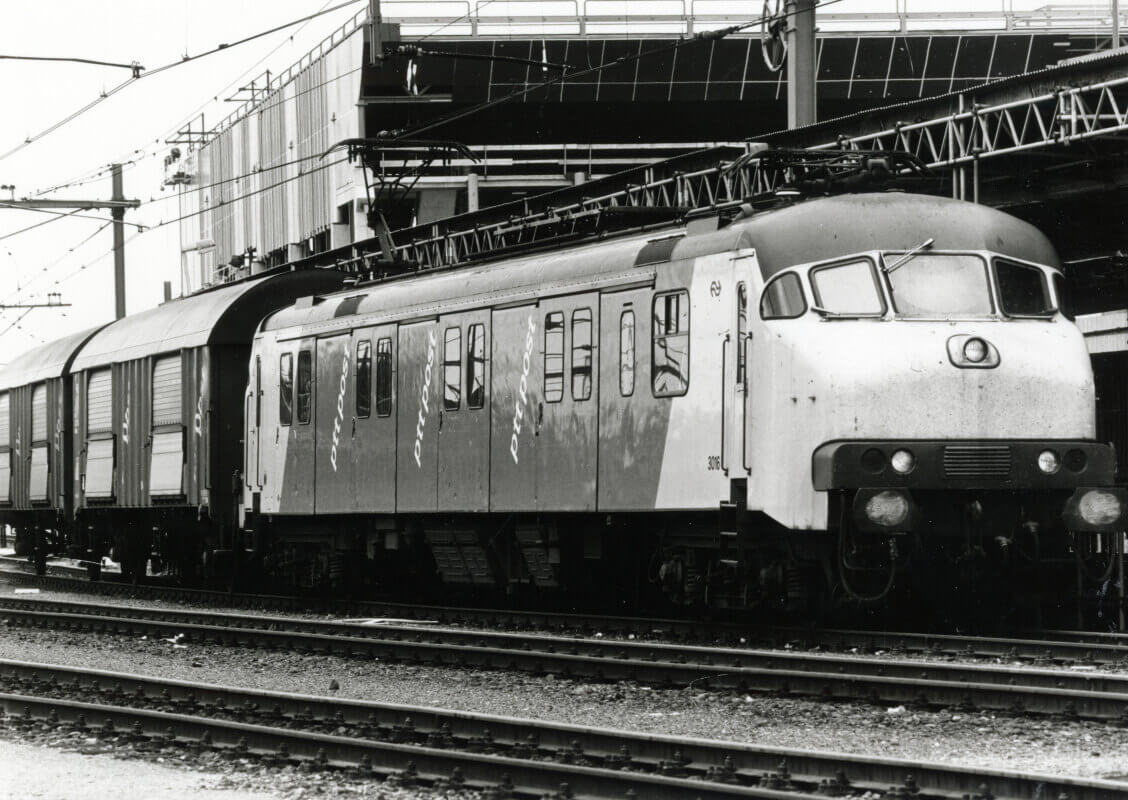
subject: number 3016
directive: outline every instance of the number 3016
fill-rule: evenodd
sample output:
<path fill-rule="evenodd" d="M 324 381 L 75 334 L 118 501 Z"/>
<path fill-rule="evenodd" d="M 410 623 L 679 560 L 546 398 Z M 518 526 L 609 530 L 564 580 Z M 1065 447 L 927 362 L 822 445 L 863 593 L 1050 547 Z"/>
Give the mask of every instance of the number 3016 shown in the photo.
<path fill-rule="evenodd" d="M 720 456 L 707 456 L 707 469 L 710 471 L 721 470 L 721 460 Z"/>

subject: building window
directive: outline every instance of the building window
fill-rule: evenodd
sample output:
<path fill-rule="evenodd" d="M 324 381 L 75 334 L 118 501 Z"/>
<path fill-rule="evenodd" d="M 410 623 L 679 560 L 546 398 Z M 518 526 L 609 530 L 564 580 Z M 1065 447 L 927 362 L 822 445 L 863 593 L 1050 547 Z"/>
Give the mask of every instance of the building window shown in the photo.
<path fill-rule="evenodd" d="M 386 337 L 377 340 L 376 369 L 376 412 L 379 417 L 389 417 L 392 410 L 392 342 L 390 338 Z"/>
<path fill-rule="evenodd" d="M 461 390 L 461 329 L 457 327 L 446 328 L 444 339 L 444 390 L 443 409 L 447 411 L 457 410 L 460 406 Z"/>
<path fill-rule="evenodd" d="M 356 415 L 360 418 L 368 418 L 371 413 L 372 367 L 371 344 L 370 340 L 364 340 L 357 343 L 356 360 Z"/>
<path fill-rule="evenodd" d="M 620 365 L 619 386 L 621 395 L 625 397 L 633 395 L 635 384 L 635 314 L 633 310 L 626 310 L 621 314 L 620 323 Z"/>
<path fill-rule="evenodd" d="M 592 390 L 592 364 L 593 360 L 592 337 L 592 314 L 589 308 L 574 310 L 572 317 L 572 360 L 571 375 L 573 400 L 581 401 L 590 399 Z"/>
<path fill-rule="evenodd" d="M 292 424 L 293 412 L 293 357 L 291 353 L 285 353 L 280 356 L 279 367 L 280 372 L 279 385 L 279 420 L 281 425 L 288 426 Z"/>
<path fill-rule="evenodd" d="M 544 374 L 544 398 L 547 403 L 558 402 L 563 398 L 564 376 L 564 345 L 565 329 L 564 316 L 562 312 L 550 312 L 545 319 Z"/>
<path fill-rule="evenodd" d="M 484 407 L 485 389 L 485 333 L 483 324 L 472 324 L 469 329 L 469 335 L 467 347 L 467 384 L 468 408 L 477 409 Z"/>
<path fill-rule="evenodd" d="M 683 396 L 687 391 L 689 379 L 689 303 L 687 291 L 681 290 L 655 295 L 652 309 L 653 338 L 652 359 L 652 389 L 655 397 Z"/>
<path fill-rule="evenodd" d="M 311 418 L 312 402 L 312 352 L 308 350 L 301 350 L 298 355 L 296 400 L 298 424 L 308 424 Z"/>

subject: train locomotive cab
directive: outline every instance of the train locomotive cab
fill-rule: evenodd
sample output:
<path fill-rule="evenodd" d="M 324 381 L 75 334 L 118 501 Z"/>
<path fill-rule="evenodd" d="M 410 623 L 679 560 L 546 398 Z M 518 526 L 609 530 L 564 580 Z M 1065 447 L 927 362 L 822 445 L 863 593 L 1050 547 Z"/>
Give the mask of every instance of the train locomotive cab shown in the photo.
<path fill-rule="evenodd" d="M 1046 562 L 1112 546 L 1112 532 L 1124 527 L 1125 493 L 1113 487 L 1116 457 L 1111 446 L 1095 442 L 1093 375 L 1081 333 L 1067 314 L 1064 282 L 1055 254 L 1039 232 L 999 212 L 943 199 L 905 198 L 922 213 L 918 224 L 907 226 L 897 205 L 874 198 L 853 198 L 871 230 L 843 237 L 877 245 L 782 268 L 767 279 L 758 310 L 767 346 L 755 350 L 752 375 L 767 376 L 770 387 L 755 397 L 752 427 L 763 450 L 776 455 L 778 468 L 752 481 L 749 497 L 765 497 L 765 511 L 801 539 L 804 528 L 829 532 L 821 556 L 836 593 L 851 600 L 877 600 L 904 581 L 930 600 L 981 603 L 985 589 L 1010 599 L 1047 581 Z"/>

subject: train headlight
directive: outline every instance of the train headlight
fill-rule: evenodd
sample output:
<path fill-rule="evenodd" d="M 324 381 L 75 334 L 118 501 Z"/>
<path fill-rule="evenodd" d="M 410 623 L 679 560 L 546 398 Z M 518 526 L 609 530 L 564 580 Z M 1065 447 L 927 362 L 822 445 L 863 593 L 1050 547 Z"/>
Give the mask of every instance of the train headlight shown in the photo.
<path fill-rule="evenodd" d="M 1087 457 L 1084 451 L 1079 449 L 1070 449 L 1065 455 L 1064 460 L 1064 464 L 1066 468 L 1073 472 L 1080 472 L 1084 470 L 1087 464 Z"/>
<path fill-rule="evenodd" d="M 910 450 L 904 449 L 899 449 L 892 454 L 890 462 L 895 471 L 902 474 L 906 474 L 912 471 L 915 466 L 915 456 Z"/>
<path fill-rule="evenodd" d="M 977 364 L 983 362 L 989 352 L 988 346 L 984 340 L 977 337 L 971 337 L 964 342 L 963 354 L 967 361 Z"/>
<path fill-rule="evenodd" d="M 903 493 L 886 490 L 878 493 L 871 497 L 865 504 L 865 513 L 868 520 L 877 525 L 888 528 L 892 528 L 903 524 L 908 518 L 910 510 L 909 502 Z"/>
<path fill-rule="evenodd" d="M 1052 475 L 1059 471 L 1061 464 L 1058 454 L 1052 450 L 1042 450 L 1037 459 L 1038 468 L 1045 474 Z"/>
<path fill-rule="evenodd" d="M 1112 524 L 1120 518 L 1122 511 L 1121 501 L 1117 495 L 1111 492 L 1098 489 L 1088 491 L 1082 496 L 1078 505 L 1078 513 L 1083 520 L 1091 525 L 1100 526 Z"/>

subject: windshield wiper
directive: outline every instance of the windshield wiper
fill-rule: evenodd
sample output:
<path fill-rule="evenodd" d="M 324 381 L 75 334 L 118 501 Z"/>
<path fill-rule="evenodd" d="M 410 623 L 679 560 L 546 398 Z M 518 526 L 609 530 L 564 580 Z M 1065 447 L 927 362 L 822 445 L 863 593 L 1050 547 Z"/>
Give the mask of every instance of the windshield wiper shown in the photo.
<path fill-rule="evenodd" d="M 905 253 L 892 264 L 887 266 L 884 265 L 884 255 L 881 260 L 883 272 L 889 274 L 906 263 L 922 251 L 926 249 L 931 248 L 935 239 L 931 237 Z"/>

